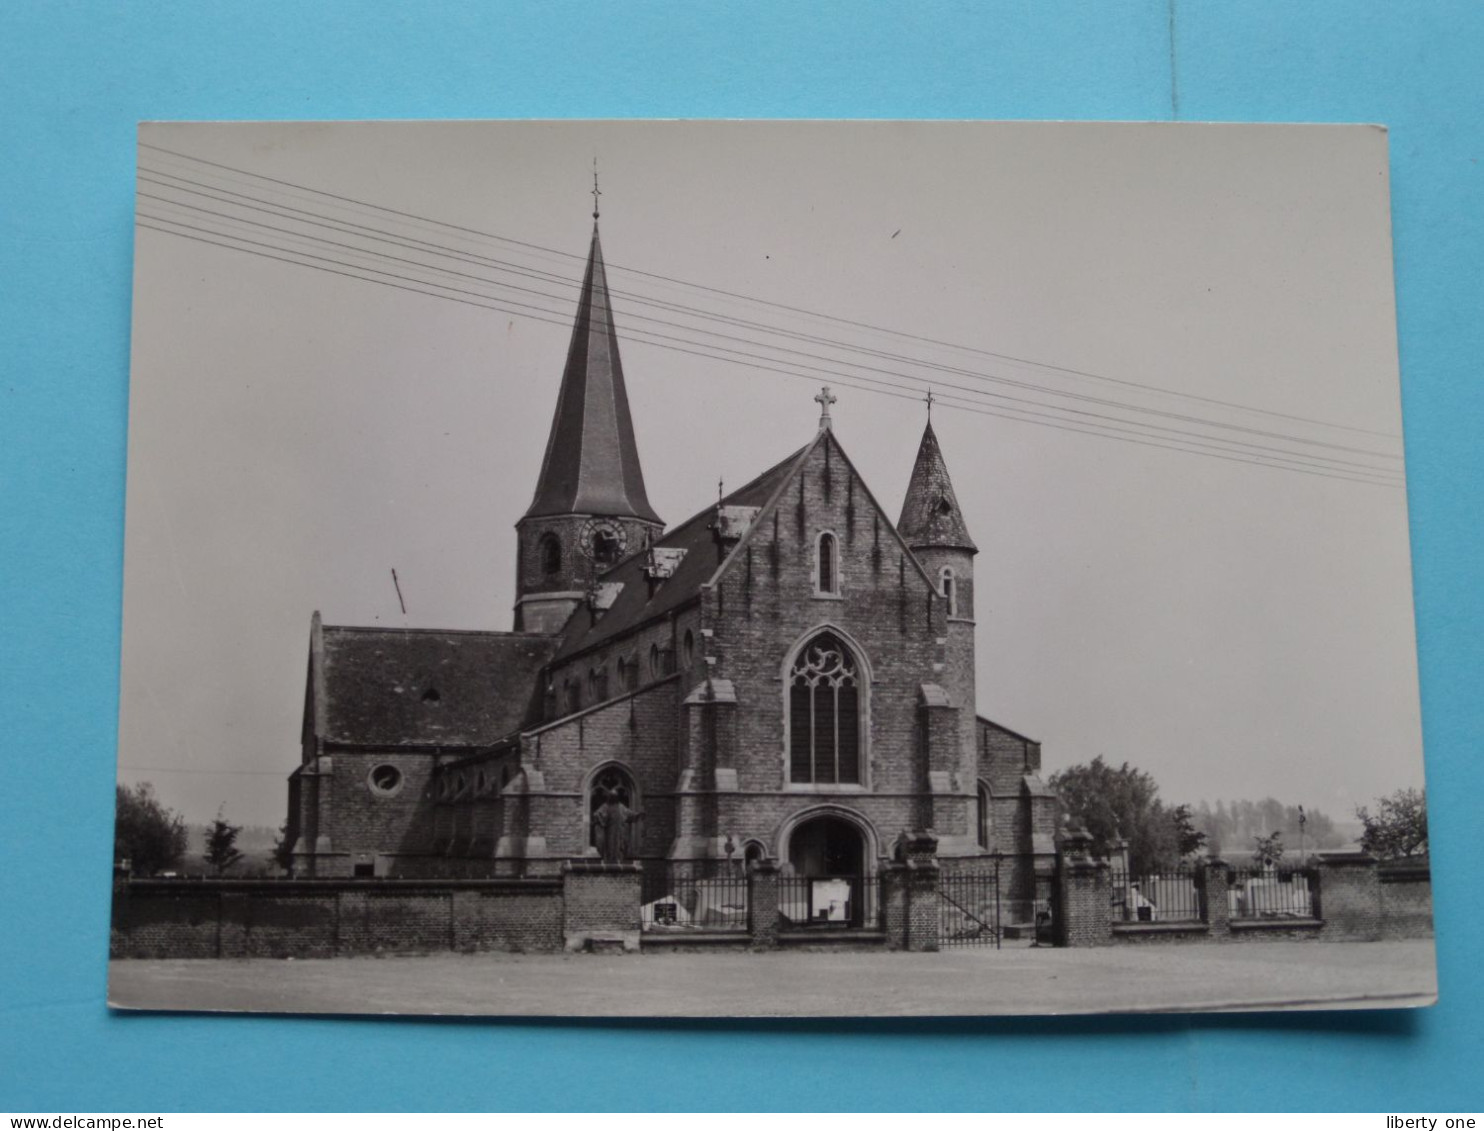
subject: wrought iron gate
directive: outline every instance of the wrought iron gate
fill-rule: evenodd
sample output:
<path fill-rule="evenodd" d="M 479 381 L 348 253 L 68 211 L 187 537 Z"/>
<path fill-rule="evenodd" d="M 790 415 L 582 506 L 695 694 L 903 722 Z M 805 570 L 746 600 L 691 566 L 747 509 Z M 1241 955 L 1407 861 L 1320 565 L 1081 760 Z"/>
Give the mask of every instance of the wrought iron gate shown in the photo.
<path fill-rule="evenodd" d="M 998 868 L 990 874 L 941 874 L 938 881 L 939 925 L 939 944 L 941 948 L 964 946 L 1000 946 L 1001 932 L 1001 906 Z"/>

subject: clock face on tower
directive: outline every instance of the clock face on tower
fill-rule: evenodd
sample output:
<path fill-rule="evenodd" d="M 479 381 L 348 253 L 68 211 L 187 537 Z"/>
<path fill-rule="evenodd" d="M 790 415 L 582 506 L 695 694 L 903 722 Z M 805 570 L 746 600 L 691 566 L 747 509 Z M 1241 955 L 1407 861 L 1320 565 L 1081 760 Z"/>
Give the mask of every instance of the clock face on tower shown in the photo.
<path fill-rule="evenodd" d="M 600 566 L 612 566 L 623 557 L 627 549 L 627 534 L 621 525 L 610 520 L 600 519 L 588 519 L 579 530 L 579 548 Z"/>

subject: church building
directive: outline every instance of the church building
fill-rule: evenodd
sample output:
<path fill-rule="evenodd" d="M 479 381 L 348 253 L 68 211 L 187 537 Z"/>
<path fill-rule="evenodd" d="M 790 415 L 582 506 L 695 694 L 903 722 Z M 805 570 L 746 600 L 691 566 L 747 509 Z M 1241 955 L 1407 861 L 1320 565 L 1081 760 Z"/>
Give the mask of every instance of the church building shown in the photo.
<path fill-rule="evenodd" d="M 300 766 L 289 777 L 289 831 L 298 876 L 473 877 L 547 875 L 580 858 L 634 859 L 649 872 L 690 861 L 696 869 L 740 869 L 769 858 L 787 874 L 866 880 L 908 831 L 932 830 L 944 870 L 1000 870 L 1008 913 L 1025 915 L 1050 886 L 1059 803 L 1040 778 L 1040 744 L 977 713 L 975 543 L 966 526 L 944 454 L 928 420 L 897 518 L 878 502 L 832 427 L 829 390 L 821 391 L 818 431 L 800 448 L 684 521 L 667 528 L 645 492 L 596 221 L 553 420 L 530 506 L 518 520 L 514 622 L 509 633 L 331 626 L 312 616 Z"/>

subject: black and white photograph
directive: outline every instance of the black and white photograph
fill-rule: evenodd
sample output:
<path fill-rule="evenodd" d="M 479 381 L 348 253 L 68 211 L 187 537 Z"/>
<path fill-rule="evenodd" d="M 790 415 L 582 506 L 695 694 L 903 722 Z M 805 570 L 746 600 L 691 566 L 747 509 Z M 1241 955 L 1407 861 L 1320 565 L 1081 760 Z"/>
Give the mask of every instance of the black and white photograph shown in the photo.
<path fill-rule="evenodd" d="M 918 1016 L 1417 1007 L 1437 1000 L 1390 225 L 1387 132 L 1378 126 L 809 121 L 145 123 L 138 134 L 119 750 L 109 1000 L 118 1009 L 578 1017 Z"/>

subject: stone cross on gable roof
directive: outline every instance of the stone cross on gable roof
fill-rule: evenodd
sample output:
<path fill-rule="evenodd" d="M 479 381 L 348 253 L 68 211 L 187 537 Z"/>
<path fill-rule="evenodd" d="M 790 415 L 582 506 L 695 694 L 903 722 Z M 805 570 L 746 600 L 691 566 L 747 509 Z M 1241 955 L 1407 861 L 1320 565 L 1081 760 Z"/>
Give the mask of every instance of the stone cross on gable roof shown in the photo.
<path fill-rule="evenodd" d="M 813 398 L 821 407 L 821 414 L 819 424 L 819 429 L 823 430 L 831 428 L 832 422 L 830 411 L 830 406 L 837 402 L 838 398 L 833 395 L 829 386 L 823 386 L 820 393 Z"/>

